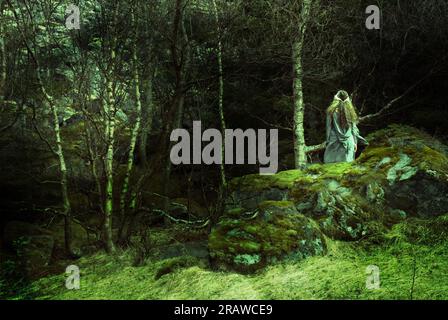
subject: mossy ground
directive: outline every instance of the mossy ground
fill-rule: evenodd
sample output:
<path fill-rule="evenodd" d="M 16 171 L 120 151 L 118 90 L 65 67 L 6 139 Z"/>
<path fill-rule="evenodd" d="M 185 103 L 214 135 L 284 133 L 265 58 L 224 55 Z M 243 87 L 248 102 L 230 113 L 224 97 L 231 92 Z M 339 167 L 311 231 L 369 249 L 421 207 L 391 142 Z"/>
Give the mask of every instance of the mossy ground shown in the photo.
<path fill-rule="evenodd" d="M 412 299 L 448 299 L 448 242 L 430 245 L 412 244 L 396 239 L 385 246 L 366 247 L 351 243 L 329 241 L 328 254 L 324 256 L 316 256 L 300 261 L 272 265 L 263 270 L 251 275 L 213 271 L 190 260 L 182 262 L 177 261 L 148 261 L 142 267 L 130 267 L 131 254 L 127 250 L 114 258 L 104 254 L 99 254 L 81 259 L 77 262 L 81 271 L 81 289 L 74 291 L 65 289 L 65 275 L 50 276 L 34 282 L 22 295 L 14 298 L 43 299 L 276 299 L 410 299 L 412 294 Z M 377 265 L 380 270 L 380 290 L 370 290 L 366 288 L 366 268 L 370 265 Z M 168 264 L 173 269 L 165 273 Z"/>

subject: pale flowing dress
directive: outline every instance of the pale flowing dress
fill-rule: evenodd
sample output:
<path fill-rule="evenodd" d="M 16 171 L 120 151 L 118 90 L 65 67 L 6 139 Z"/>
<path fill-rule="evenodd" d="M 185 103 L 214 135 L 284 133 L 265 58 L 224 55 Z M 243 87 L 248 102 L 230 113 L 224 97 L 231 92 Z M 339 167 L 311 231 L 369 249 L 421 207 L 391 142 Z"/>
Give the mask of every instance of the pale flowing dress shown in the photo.
<path fill-rule="evenodd" d="M 324 155 L 324 163 L 347 162 L 352 162 L 355 158 L 355 146 L 360 142 L 366 145 L 369 143 L 360 135 L 359 130 L 356 124 L 351 124 L 346 127 L 348 128 L 343 128 L 341 124 L 338 109 L 331 115 L 327 113 L 326 126 L 326 149 Z"/>

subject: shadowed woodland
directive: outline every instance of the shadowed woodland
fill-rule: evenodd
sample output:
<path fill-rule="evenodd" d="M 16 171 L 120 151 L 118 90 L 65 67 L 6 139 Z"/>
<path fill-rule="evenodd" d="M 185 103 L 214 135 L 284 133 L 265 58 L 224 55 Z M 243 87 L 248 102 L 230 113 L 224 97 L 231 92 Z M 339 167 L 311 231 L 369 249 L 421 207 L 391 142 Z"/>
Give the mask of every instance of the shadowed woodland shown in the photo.
<path fill-rule="evenodd" d="M 404 1 L 324 0 L 151 0 L 110 1 L 0 0 L 0 297 L 31 299 L 162 299 L 166 298 L 315 299 L 448 299 L 448 247 L 445 239 L 448 231 L 448 156 L 447 101 L 448 3 L 441 0 Z M 173 165 L 170 160 L 172 129 L 183 128 L 192 131 L 193 121 L 201 121 L 203 128 L 279 129 L 279 173 L 271 176 L 258 176 L 259 165 Z M 339 89 L 347 90 L 360 117 L 358 127 L 370 144 L 358 148 L 354 163 L 323 164 L 326 110 Z M 86 271 L 86 285 L 97 284 L 96 289 L 66 291 L 63 282 L 65 267 L 74 264 Z M 372 264 L 384 269 L 384 288 L 372 293 L 365 289 L 365 267 Z M 366 8 L 374 3 L 381 9 L 381 29 L 366 29 Z M 67 29 L 68 8 L 72 3 L 80 8 L 80 29 Z M 169 282 L 177 283 L 177 295 L 169 291 Z M 147 276 L 149 290 L 138 283 Z M 343 278 L 339 276 L 352 269 L 357 271 Z M 105 285 L 117 282 L 115 291 Z M 275 286 L 283 286 L 285 291 L 274 291 Z"/>

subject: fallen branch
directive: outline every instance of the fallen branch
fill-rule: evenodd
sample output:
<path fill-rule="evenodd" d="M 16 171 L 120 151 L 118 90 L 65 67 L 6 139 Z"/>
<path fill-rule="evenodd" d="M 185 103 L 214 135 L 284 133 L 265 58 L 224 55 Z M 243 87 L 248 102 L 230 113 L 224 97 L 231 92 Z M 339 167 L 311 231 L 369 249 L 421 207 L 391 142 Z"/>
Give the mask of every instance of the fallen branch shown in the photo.
<path fill-rule="evenodd" d="M 326 142 L 324 142 L 318 145 L 308 146 L 305 147 L 305 152 L 307 153 L 311 153 L 316 152 L 322 150 L 326 148 Z"/>
<path fill-rule="evenodd" d="M 140 208 L 139 211 L 149 212 L 152 213 L 156 213 L 167 218 L 172 221 L 176 223 L 181 223 L 189 225 L 197 225 L 194 227 L 199 229 L 204 228 L 209 224 L 210 220 L 210 219 L 205 220 L 187 221 L 189 220 L 179 219 L 175 218 L 170 215 L 164 211 L 160 209 L 159 209 Z M 197 224 L 201 224 L 198 227 Z"/>
<path fill-rule="evenodd" d="M 242 216 L 242 219 L 245 220 L 252 220 L 256 219 L 259 215 L 259 213 L 260 213 L 258 209 L 257 210 L 246 213 Z"/>
<path fill-rule="evenodd" d="M 55 216 L 59 216 L 66 217 L 66 214 L 62 212 L 58 209 L 53 207 L 48 207 L 43 209 L 35 208 L 34 209 L 35 211 L 47 213 L 52 214 Z M 100 231 L 99 229 L 95 229 L 86 225 L 86 224 L 75 218 L 71 217 L 70 220 L 75 223 L 82 227 L 87 232 L 93 233 L 96 237 Z M 55 217 L 53 217 L 49 223 L 48 222 L 47 227 L 53 222 L 54 218 Z"/>

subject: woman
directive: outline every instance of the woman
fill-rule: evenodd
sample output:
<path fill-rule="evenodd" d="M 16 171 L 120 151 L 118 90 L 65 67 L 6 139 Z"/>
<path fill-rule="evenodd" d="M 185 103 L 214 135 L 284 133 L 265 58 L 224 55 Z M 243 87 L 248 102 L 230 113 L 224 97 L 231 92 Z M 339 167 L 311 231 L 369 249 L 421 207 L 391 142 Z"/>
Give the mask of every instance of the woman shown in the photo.
<path fill-rule="evenodd" d="M 327 110 L 326 129 L 326 148 L 324 156 L 324 163 L 345 162 L 350 162 L 354 160 L 358 142 L 360 142 L 366 145 L 369 143 L 364 138 L 360 136 L 357 126 L 358 120 L 358 116 L 347 92 L 341 89 L 335 96 L 332 103 Z"/>

